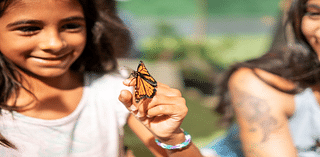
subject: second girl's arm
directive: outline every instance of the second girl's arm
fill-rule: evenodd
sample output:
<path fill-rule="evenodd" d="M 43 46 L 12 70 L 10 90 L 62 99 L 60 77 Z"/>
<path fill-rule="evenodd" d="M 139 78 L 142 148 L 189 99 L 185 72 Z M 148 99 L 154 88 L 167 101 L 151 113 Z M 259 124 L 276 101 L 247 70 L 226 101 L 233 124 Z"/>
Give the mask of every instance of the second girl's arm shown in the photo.
<path fill-rule="evenodd" d="M 251 69 L 243 68 L 234 73 L 231 77 L 229 83 L 229 89 L 232 101 L 232 105 L 236 114 L 236 118 L 240 128 L 240 136 L 245 155 L 249 157 L 279 157 L 277 156 L 286 157 L 293 157 L 297 155 L 290 133 L 288 119 L 288 115 L 292 114 L 294 109 L 294 102 L 293 95 L 291 95 L 281 92 L 262 81 L 260 78 L 255 75 Z M 257 73 L 268 81 L 273 82 L 282 86 L 286 84 L 289 85 L 286 88 L 290 85 L 279 77 L 261 70 L 257 70 Z"/>

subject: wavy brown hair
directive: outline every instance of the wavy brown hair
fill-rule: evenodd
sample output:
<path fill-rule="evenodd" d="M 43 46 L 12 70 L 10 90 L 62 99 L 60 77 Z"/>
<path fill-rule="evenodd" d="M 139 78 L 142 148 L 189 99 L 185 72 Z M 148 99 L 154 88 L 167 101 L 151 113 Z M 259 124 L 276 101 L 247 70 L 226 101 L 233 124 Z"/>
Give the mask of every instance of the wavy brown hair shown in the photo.
<path fill-rule="evenodd" d="M 306 8 L 305 7 L 307 0 L 293 0 L 289 9 L 287 18 L 283 27 L 282 26 L 286 40 L 278 46 L 270 49 L 266 54 L 258 58 L 235 64 L 229 68 L 227 72 L 226 71 L 220 85 L 219 92 L 220 100 L 215 111 L 223 116 L 221 119 L 224 124 L 230 124 L 234 119 L 234 113 L 231 104 L 228 88 L 228 83 L 231 75 L 241 67 L 246 67 L 252 69 L 258 68 L 279 76 L 291 81 L 297 85 L 293 90 L 283 90 L 278 88 L 272 84 L 260 78 L 271 86 L 283 92 L 294 94 L 298 93 L 310 86 L 320 82 L 320 63 L 316 53 L 307 41 L 301 30 L 301 25 L 302 19 L 306 12 Z"/>
<path fill-rule="evenodd" d="M 72 71 L 84 72 L 107 73 L 115 70 L 117 66 L 116 56 L 125 53 L 129 50 L 131 43 L 130 33 L 118 16 L 116 10 L 116 2 L 113 0 L 78 0 L 82 6 L 86 20 L 87 32 L 87 42 L 84 51 L 76 61 L 70 67 Z M 0 101 L 0 115 L 2 110 L 13 111 L 19 109 L 15 105 L 11 106 L 7 106 L 7 101 L 10 96 L 14 95 L 17 100 L 17 96 L 18 90 L 22 88 L 34 96 L 29 90 L 22 86 L 21 81 L 23 78 L 16 69 L 17 67 L 9 60 L 4 57 L 0 51 L 0 94 L 1 92 Z M 4 15 L 7 8 L 14 3 L 20 0 L 0 0 L 0 18 Z M 0 145 L 17 149 L 14 145 L 7 140 L 0 134 Z"/>

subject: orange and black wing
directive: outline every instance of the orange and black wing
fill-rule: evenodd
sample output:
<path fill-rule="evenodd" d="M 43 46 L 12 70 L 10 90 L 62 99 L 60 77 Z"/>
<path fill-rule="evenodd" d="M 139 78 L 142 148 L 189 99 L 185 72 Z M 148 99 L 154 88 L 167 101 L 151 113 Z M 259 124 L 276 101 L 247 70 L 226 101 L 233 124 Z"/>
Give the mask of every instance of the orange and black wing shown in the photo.
<path fill-rule="evenodd" d="M 136 83 L 135 90 L 135 96 L 137 104 L 141 99 L 142 99 L 146 97 L 149 98 L 153 98 L 156 92 L 155 86 L 156 88 L 157 84 L 157 83 L 155 79 L 150 75 L 142 61 L 140 61 L 140 63 L 138 67 L 137 72 L 135 72 Z"/>
<path fill-rule="evenodd" d="M 137 76 L 136 81 L 135 96 L 137 104 L 141 99 L 142 99 L 146 97 L 149 98 L 153 98 L 156 92 L 156 90 L 154 86 L 153 86 L 145 80 L 143 79 L 139 76 Z"/>
<path fill-rule="evenodd" d="M 140 63 L 137 69 L 137 72 L 141 77 L 142 78 L 153 86 L 155 87 L 157 86 L 157 82 L 156 81 L 150 74 L 146 68 L 143 62 L 141 60 Z"/>

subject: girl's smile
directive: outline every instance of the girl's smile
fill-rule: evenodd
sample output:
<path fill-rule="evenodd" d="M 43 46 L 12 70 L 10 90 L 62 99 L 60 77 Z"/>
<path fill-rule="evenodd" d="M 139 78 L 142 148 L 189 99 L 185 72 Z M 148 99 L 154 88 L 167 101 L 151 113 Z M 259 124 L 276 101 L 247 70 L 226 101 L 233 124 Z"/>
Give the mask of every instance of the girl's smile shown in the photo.
<path fill-rule="evenodd" d="M 4 56 L 10 60 L 22 70 L 37 76 L 44 77 L 57 77 L 68 72 L 70 67 L 81 54 L 86 44 L 86 22 L 82 7 L 77 0 L 49 0 L 45 1 L 23 0 L 19 0 L 9 5 L 0 20 L 0 51 Z"/>
<path fill-rule="evenodd" d="M 40 66 L 45 67 L 49 67 L 54 68 L 54 67 L 58 68 L 62 68 L 66 66 L 67 66 L 69 60 L 72 60 L 72 52 L 69 53 L 60 55 L 60 56 L 53 57 L 37 56 L 30 56 L 31 60 Z"/>

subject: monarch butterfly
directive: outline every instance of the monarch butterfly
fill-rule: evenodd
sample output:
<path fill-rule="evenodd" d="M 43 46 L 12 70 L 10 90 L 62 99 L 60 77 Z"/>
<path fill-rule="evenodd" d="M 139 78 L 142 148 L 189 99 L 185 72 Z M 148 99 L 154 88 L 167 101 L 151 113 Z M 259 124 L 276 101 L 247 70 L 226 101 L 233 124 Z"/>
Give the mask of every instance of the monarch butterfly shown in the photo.
<path fill-rule="evenodd" d="M 146 98 L 145 97 L 149 98 L 153 98 L 156 92 L 155 86 L 156 88 L 157 86 L 157 82 L 150 74 L 146 68 L 144 63 L 141 60 L 137 68 L 137 71 L 134 71 L 130 74 L 135 78 L 136 78 L 135 92 L 135 96 L 136 102 L 137 103 L 142 99 Z"/>

